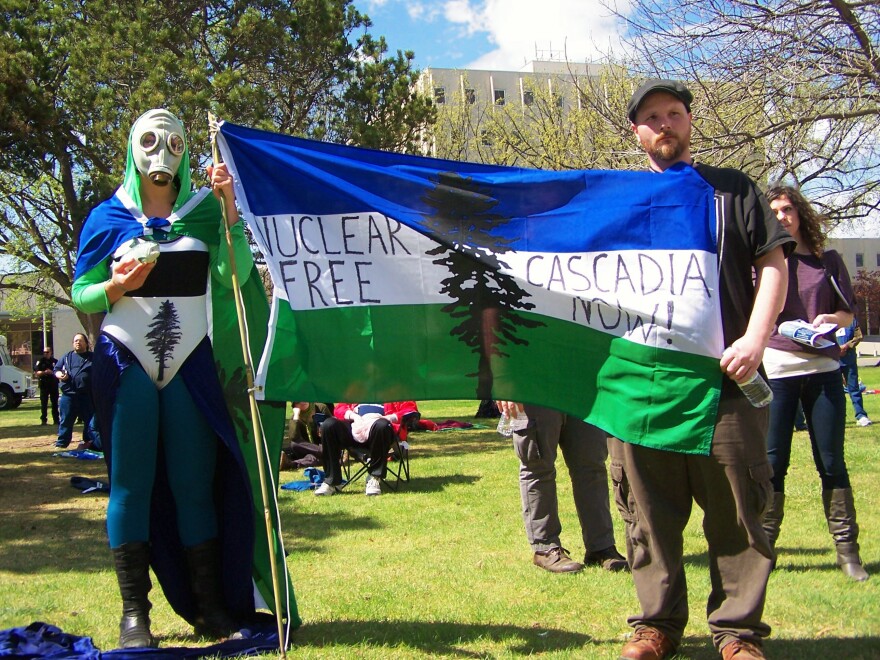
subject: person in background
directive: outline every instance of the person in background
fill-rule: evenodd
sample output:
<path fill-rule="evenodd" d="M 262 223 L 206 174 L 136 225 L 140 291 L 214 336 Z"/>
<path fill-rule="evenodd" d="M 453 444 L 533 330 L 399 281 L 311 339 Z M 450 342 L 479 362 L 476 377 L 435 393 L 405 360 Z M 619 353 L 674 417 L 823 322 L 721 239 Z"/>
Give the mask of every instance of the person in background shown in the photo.
<path fill-rule="evenodd" d="M 94 408 L 92 397 L 92 374 L 93 356 L 88 339 L 83 333 L 77 333 L 73 339 L 73 350 L 63 355 L 55 365 L 55 376 L 60 383 L 59 418 L 58 436 L 55 446 L 59 448 L 67 448 L 72 440 L 73 427 L 78 417 L 83 422 L 83 448 L 89 448 L 98 443 L 92 422 Z"/>
<path fill-rule="evenodd" d="M 332 416 L 321 422 L 320 432 L 325 480 L 315 491 L 315 496 L 331 496 L 342 490 L 343 482 L 341 460 L 343 450 L 360 444 L 367 447 L 370 458 L 365 494 L 369 496 L 381 496 L 381 480 L 385 478 L 387 467 L 387 456 L 396 434 L 400 434 L 401 441 L 405 442 L 407 432 L 415 427 L 420 417 L 415 401 L 383 403 L 340 403 L 335 406 Z"/>
<path fill-rule="evenodd" d="M 481 400 L 474 417 L 478 419 L 489 419 L 501 417 L 501 413 L 495 401 L 490 399 L 491 400 Z"/>
<path fill-rule="evenodd" d="M 333 403 L 315 402 L 292 402 L 292 413 L 288 425 L 287 440 L 282 444 L 280 470 L 291 470 L 322 465 L 322 450 L 320 436 L 318 428 L 320 422 L 333 414 Z"/>
<path fill-rule="evenodd" d="M 840 369 L 846 390 L 853 406 L 857 424 L 863 428 L 872 424 L 864 408 L 858 370 L 856 347 L 861 341 L 862 333 L 857 319 L 853 318 L 852 322 L 849 326 L 839 328 L 836 334 L 837 341 L 840 347 Z"/>
<path fill-rule="evenodd" d="M 683 557 L 683 534 L 695 500 L 704 512 L 702 528 L 708 545 L 707 560 L 711 585 L 706 611 L 714 645 L 725 660 L 752 660 L 764 657 L 763 640 L 771 629 L 762 619 L 773 555 L 761 522 L 769 499 L 771 470 L 766 455 L 767 408 L 754 408 L 736 383 L 748 381 L 760 366 L 764 349 L 785 298 L 787 274 L 784 259 L 795 244 L 776 219 L 754 182 L 738 170 L 694 163 L 691 152 L 693 94 L 680 81 L 652 79 L 637 87 L 626 109 L 633 133 L 646 153 L 650 170 L 663 177 L 691 167 L 713 188 L 717 215 L 720 312 L 726 349 L 718 364 L 724 376 L 709 455 L 683 453 L 646 447 L 614 438 L 609 441 L 615 498 L 627 526 L 629 560 L 642 612 L 628 619 L 635 631 L 619 657 L 631 660 L 655 660 L 672 656 L 680 643 L 688 620 L 688 596 Z"/>
<path fill-rule="evenodd" d="M 34 366 L 34 375 L 38 381 L 40 393 L 41 415 L 41 425 L 48 425 L 48 416 L 49 404 L 51 401 L 51 413 L 54 426 L 59 424 L 59 382 L 54 370 L 57 360 L 53 356 L 53 348 L 45 347 L 41 358 L 37 360 Z"/>
<path fill-rule="evenodd" d="M 861 563 L 858 540 L 859 533 L 853 494 L 844 455 L 846 405 L 840 370 L 840 347 L 834 342 L 823 348 L 805 345 L 783 336 L 774 330 L 764 354 L 764 363 L 774 397 L 770 405 L 770 421 L 767 445 L 768 458 L 773 469 L 773 502 L 765 517 L 764 528 L 774 548 L 784 516 L 785 480 L 790 463 L 794 420 L 798 401 L 802 404 L 807 423 L 815 465 L 821 480 L 823 505 L 828 527 L 836 547 L 838 565 L 847 576 L 857 581 L 868 580 L 868 575 Z M 797 242 L 796 251 L 788 257 L 788 291 L 784 307 L 776 322 L 776 326 L 786 321 L 804 320 L 816 326 L 827 322 L 846 329 L 852 323 L 855 300 L 848 272 L 839 254 L 833 250 L 824 250 L 825 238 L 822 229 L 822 218 L 798 189 L 788 186 L 776 186 L 767 191 L 767 197 L 780 222 Z"/>
<path fill-rule="evenodd" d="M 528 540 L 533 550 L 533 564 L 553 573 L 578 572 L 586 566 L 597 566 L 610 571 L 628 570 L 626 559 L 616 549 L 610 508 L 608 475 L 605 464 L 608 456 L 607 433 L 573 416 L 548 408 L 499 400 L 496 404 L 503 414 L 515 419 L 520 411 L 524 411 L 528 419 L 528 427 L 512 432 L 514 449 L 520 461 L 519 478 L 522 506 L 522 514 Z M 555 462 L 560 449 L 568 470 L 585 550 L 584 564 L 573 560 L 561 543 L 562 528 L 558 508 Z"/>

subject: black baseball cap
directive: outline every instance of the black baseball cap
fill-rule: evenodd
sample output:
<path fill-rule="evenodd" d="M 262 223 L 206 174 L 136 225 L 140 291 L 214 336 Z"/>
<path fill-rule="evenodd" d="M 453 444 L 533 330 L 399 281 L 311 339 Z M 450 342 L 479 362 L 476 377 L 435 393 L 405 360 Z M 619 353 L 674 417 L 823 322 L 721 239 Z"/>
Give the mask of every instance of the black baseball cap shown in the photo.
<path fill-rule="evenodd" d="M 627 116 L 632 123 L 635 123 L 635 116 L 639 107 L 646 97 L 655 92 L 662 91 L 671 94 L 680 100 L 685 106 L 687 111 L 691 112 L 691 104 L 693 100 L 693 96 L 689 89 L 681 82 L 667 79 L 648 79 L 639 86 L 633 94 L 627 106 Z"/>

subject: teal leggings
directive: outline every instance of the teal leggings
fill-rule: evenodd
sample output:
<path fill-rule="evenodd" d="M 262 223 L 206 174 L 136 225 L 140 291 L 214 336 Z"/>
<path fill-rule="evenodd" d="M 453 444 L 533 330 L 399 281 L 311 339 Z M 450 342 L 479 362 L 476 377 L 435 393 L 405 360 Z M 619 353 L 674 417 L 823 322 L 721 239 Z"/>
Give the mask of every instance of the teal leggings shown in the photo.
<path fill-rule="evenodd" d="M 148 541 L 151 498 L 156 471 L 160 434 L 171 489 L 176 508 L 178 530 L 183 545 L 187 547 L 197 545 L 217 536 L 217 524 L 213 498 L 213 486 L 217 449 L 216 435 L 194 403 L 178 373 L 161 391 L 138 365 L 131 365 L 121 375 L 112 424 L 112 445 L 111 490 L 107 513 L 107 526 L 111 549 L 127 543 Z"/>

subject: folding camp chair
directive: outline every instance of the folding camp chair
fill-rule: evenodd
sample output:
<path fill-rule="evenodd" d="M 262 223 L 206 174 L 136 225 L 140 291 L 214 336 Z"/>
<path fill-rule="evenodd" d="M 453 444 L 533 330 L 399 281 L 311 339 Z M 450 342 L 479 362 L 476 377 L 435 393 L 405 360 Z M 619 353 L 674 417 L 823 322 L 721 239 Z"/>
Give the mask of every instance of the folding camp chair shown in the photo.
<path fill-rule="evenodd" d="M 409 431 L 417 427 L 420 416 L 418 412 L 405 415 L 390 447 L 386 459 L 386 476 L 380 481 L 395 493 L 400 485 L 401 481 L 406 482 L 410 481 L 409 445 L 407 439 Z M 344 489 L 347 485 L 365 475 L 369 469 L 370 459 L 368 448 L 364 446 L 353 446 L 343 452 L 341 460 L 342 471 L 345 482 L 340 489 Z"/>
<path fill-rule="evenodd" d="M 401 481 L 408 482 L 410 478 L 409 449 L 407 441 L 401 440 L 399 435 L 395 434 L 394 440 L 387 455 L 386 476 L 380 481 L 392 491 L 397 491 Z M 342 470 L 345 481 L 340 490 L 359 479 L 367 473 L 370 462 L 370 456 L 366 446 L 354 446 L 344 451 L 341 460 Z"/>

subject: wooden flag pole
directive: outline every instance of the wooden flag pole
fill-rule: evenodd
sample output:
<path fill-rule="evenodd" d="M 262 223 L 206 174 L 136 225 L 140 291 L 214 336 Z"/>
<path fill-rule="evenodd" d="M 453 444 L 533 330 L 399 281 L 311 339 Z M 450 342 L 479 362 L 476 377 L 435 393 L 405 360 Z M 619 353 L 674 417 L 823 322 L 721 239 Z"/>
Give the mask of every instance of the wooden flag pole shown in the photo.
<path fill-rule="evenodd" d="M 284 634 L 283 617 L 280 599 L 280 589 L 275 552 L 275 547 L 267 477 L 266 455 L 265 446 L 255 394 L 254 373 L 247 338 L 246 326 L 240 286 L 237 275 L 231 231 L 226 210 L 224 197 L 220 194 L 220 201 L 232 278 L 232 287 L 240 333 L 247 385 L 247 390 L 253 428 L 267 539 L 272 577 L 273 596 L 275 601 L 277 626 L 282 657 L 286 659 L 286 639 Z M 222 162 L 216 138 L 216 117 L 210 112 L 208 116 L 213 160 L 214 164 Z M 282 531 L 278 529 L 279 539 Z"/>

